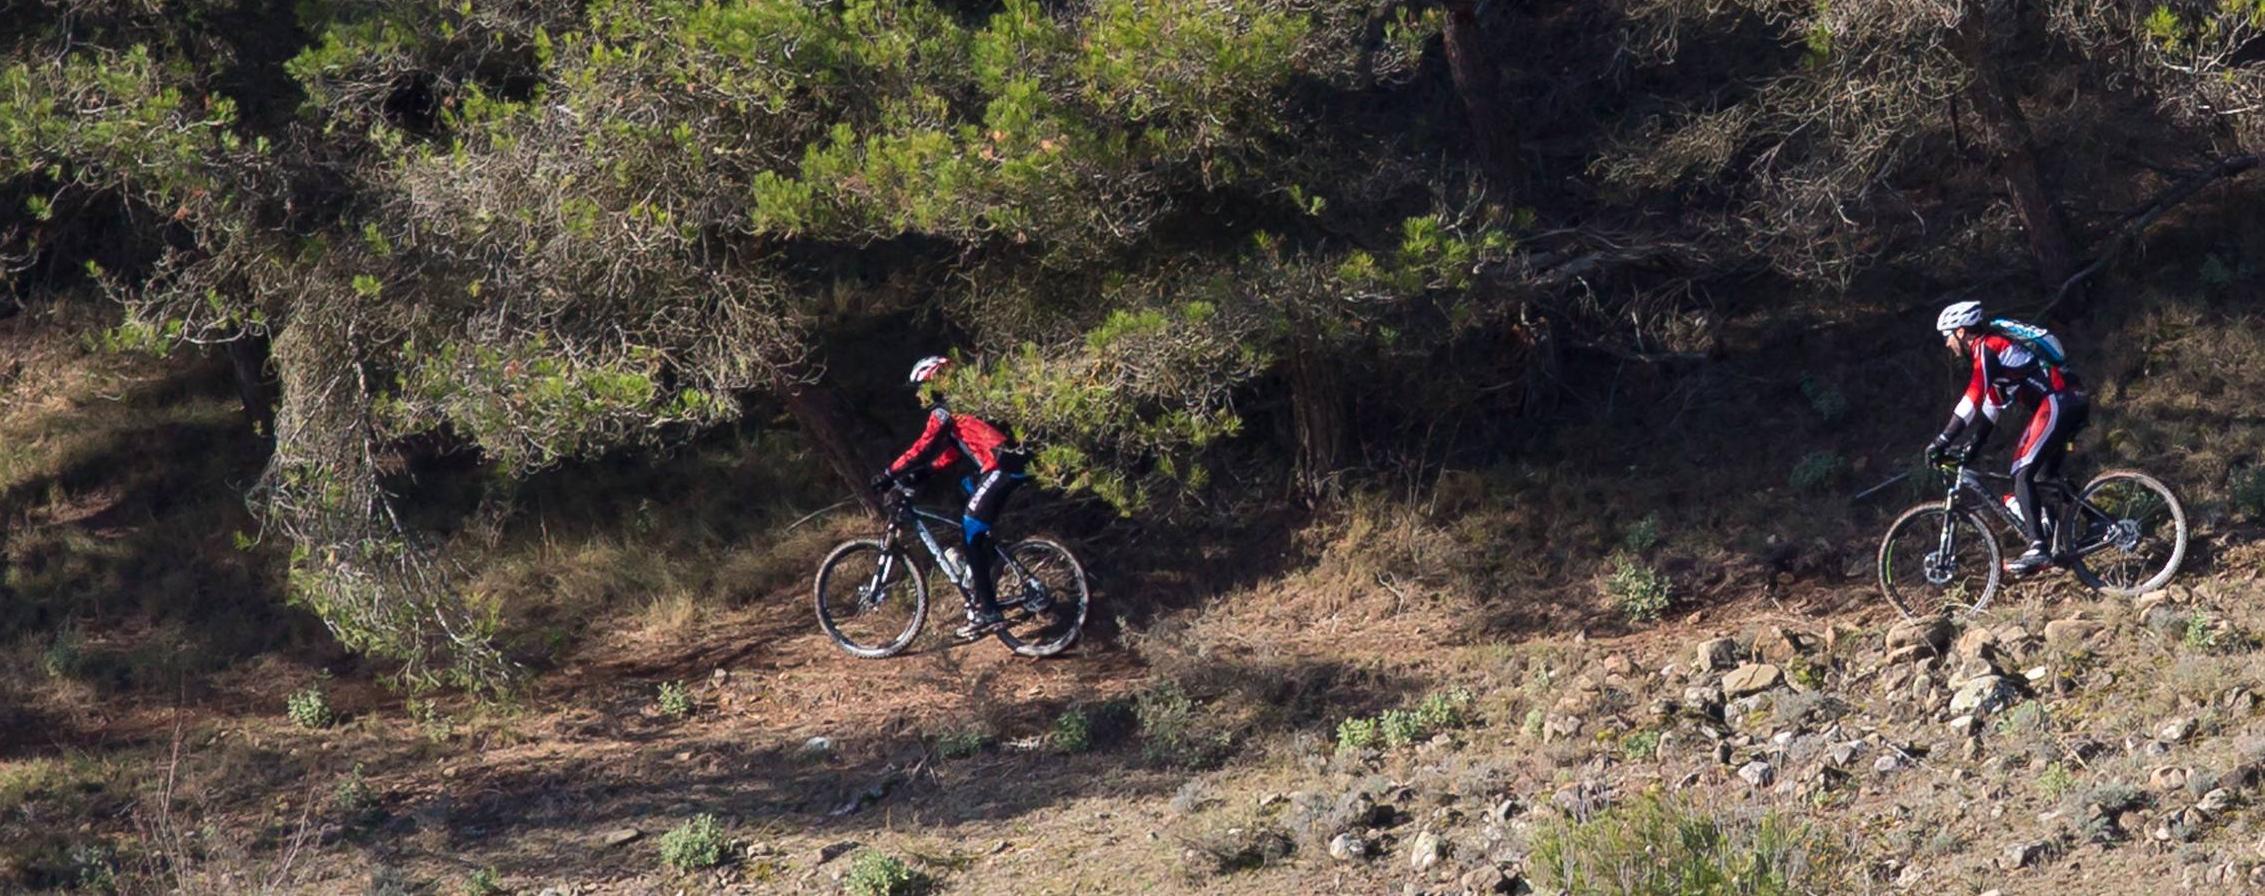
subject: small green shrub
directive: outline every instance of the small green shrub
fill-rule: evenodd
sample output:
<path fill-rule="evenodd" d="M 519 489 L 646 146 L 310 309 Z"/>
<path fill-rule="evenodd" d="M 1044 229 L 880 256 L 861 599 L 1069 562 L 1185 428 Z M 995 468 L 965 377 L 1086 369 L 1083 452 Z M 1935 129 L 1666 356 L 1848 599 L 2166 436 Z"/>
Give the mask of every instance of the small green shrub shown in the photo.
<path fill-rule="evenodd" d="M 1429 695 L 1414 709 L 1415 723 L 1419 732 L 1426 735 L 1437 732 L 1465 727 L 1470 724 L 1469 708 L 1474 697 L 1468 689 L 1457 688 L 1452 690 Z"/>
<path fill-rule="evenodd" d="M 326 693 L 318 682 L 292 694 L 287 699 L 287 716 L 294 723 L 305 729 L 325 729 L 337 723 L 337 717 L 328 703 Z"/>
<path fill-rule="evenodd" d="M 1538 738 L 1543 734 L 1546 723 L 1546 714 L 1540 707 L 1534 707 L 1529 709 L 1522 721 L 1520 728 L 1522 733 L 1529 738 Z"/>
<path fill-rule="evenodd" d="M 41 669 L 48 677 L 59 679 L 73 676 L 84 666 L 84 639 L 76 622 L 67 621 L 55 631 L 51 641 L 41 656 Z"/>
<path fill-rule="evenodd" d="M 1175 682 L 1167 681 L 1137 694 L 1133 711 L 1143 738 L 1143 755 L 1150 761 L 1186 766 L 1204 765 L 1221 758 L 1232 743 L 1232 732 L 1210 730 L 1201 714 L 1202 707 Z"/>
<path fill-rule="evenodd" d="M 2190 650 L 2201 651 L 2212 651 L 2218 646 L 2219 633 L 2211 618 L 2206 613 L 2194 612 L 2187 617 L 2181 640 L 2182 645 Z"/>
<path fill-rule="evenodd" d="M 670 718 L 680 720 L 689 716 L 695 710 L 695 703 L 687 687 L 677 680 L 661 683 L 658 693 L 658 707 L 662 713 Z"/>
<path fill-rule="evenodd" d="M 1376 719 L 1367 717 L 1349 717 L 1341 722 L 1337 730 L 1337 751 L 1342 752 L 1354 752 L 1375 746 L 1380 741 L 1380 725 Z"/>
<path fill-rule="evenodd" d="M 68 857 L 71 870 L 70 878 L 77 891 L 91 893 L 112 893 L 118 890 L 117 856 L 109 846 L 99 843 L 76 843 L 69 848 Z"/>
<path fill-rule="evenodd" d="M 2007 737 L 2029 736 L 2045 734 L 2051 732 L 2051 720 L 2042 704 L 2032 699 L 2019 703 L 2007 709 L 1994 723 L 1993 728 L 1996 734 Z"/>
<path fill-rule="evenodd" d="M 1617 554 L 1612 558 L 1613 570 L 1605 581 L 1605 590 L 1618 609 L 1632 622 L 1646 622 L 1658 620 L 1670 604 L 1672 597 L 1672 584 L 1666 575 L 1653 566 L 1627 554 Z"/>
<path fill-rule="evenodd" d="M 378 798 L 363 776 L 362 767 L 358 762 L 349 773 L 341 777 L 334 786 L 331 795 L 331 804 L 334 809 L 348 816 L 358 816 L 376 807 Z"/>
<path fill-rule="evenodd" d="M 1849 401 L 1837 387 L 1805 376 L 1799 386 L 1812 408 L 1825 423 L 1835 423 L 1844 417 L 1850 406 Z"/>
<path fill-rule="evenodd" d="M 484 867 L 473 872 L 469 875 L 460 889 L 463 896 L 502 896 L 506 891 L 501 882 L 501 877 L 498 871 L 492 867 Z"/>
<path fill-rule="evenodd" d="M 410 697 L 405 702 L 405 707 L 411 719 L 415 721 L 421 733 L 430 743 L 444 743 L 457 733 L 454 723 L 445 710 L 435 700 Z"/>
<path fill-rule="evenodd" d="M 942 758 L 949 759 L 967 758 L 980 754 L 994 742 L 991 735 L 979 729 L 972 728 L 944 734 L 938 737 L 936 743 L 936 751 Z"/>
<path fill-rule="evenodd" d="M 722 863 L 726 848 L 726 838 L 721 825 L 712 814 L 703 813 L 664 834 L 659 841 L 662 859 L 667 866 L 681 872 L 713 867 Z"/>
<path fill-rule="evenodd" d="M 1661 542 L 1660 522 L 1656 513 L 1649 513 L 1630 526 L 1623 536 L 1623 545 L 1630 553 L 1641 554 L 1650 550 Z"/>
<path fill-rule="evenodd" d="M 845 891 L 852 896 L 913 896 L 927 891 L 930 882 L 926 875 L 914 869 L 901 859 L 876 851 L 869 850 L 858 853 L 844 879 Z"/>
<path fill-rule="evenodd" d="M 1466 727 L 1470 724 L 1468 711 L 1473 698 L 1469 690 L 1459 689 L 1429 695 L 1414 707 L 1388 710 L 1373 718 L 1355 717 L 1345 719 L 1337 728 L 1337 748 L 1341 751 L 1355 751 L 1375 746 L 1398 749 L 1423 741 L 1440 732 Z"/>
<path fill-rule="evenodd" d="M 2235 472 L 2229 480 L 2229 501 L 2234 511 L 2252 521 L 2265 521 L 2265 466 L 2257 466 Z"/>
<path fill-rule="evenodd" d="M 1799 491 L 1812 491 L 1828 485 L 1835 481 L 1846 466 L 1846 462 L 1838 453 L 1827 450 L 1822 450 L 1807 454 L 1798 461 L 1790 473 L 1788 481 L 1792 488 Z"/>
<path fill-rule="evenodd" d="M 1530 867 L 1546 892 L 1609 893 L 1636 896 L 1776 896 L 1839 891 L 1849 876 L 1847 851 L 1818 831 L 1770 812 L 1752 820 L 1732 815 L 1713 815 L 1657 795 L 1647 795 L 1612 808 L 1586 821 L 1558 820 L 1537 832 Z"/>
<path fill-rule="evenodd" d="M 1658 755 L 1661 744 L 1661 733 L 1655 730 L 1645 729 L 1627 733 L 1620 740 L 1620 752 L 1628 761 L 1642 761 L 1652 759 Z"/>
<path fill-rule="evenodd" d="M 1093 721 L 1082 707 L 1070 707 L 1057 716 L 1047 738 L 1048 745 L 1059 753 L 1084 753 L 1094 748 Z"/>
<path fill-rule="evenodd" d="M 1796 655 L 1785 664 L 1785 674 L 1790 681 L 1804 689 L 1815 690 L 1823 684 L 1823 669 L 1806 656 Z"/>
<path fill-rule="evenodd" d="M 2051 762 L 2038 777 L 2038 785 L 2041 793 L 2049 799 L 2058 800 L 2073 789 L 2075 785 L 2074 775 L 2062 762 Z"/>

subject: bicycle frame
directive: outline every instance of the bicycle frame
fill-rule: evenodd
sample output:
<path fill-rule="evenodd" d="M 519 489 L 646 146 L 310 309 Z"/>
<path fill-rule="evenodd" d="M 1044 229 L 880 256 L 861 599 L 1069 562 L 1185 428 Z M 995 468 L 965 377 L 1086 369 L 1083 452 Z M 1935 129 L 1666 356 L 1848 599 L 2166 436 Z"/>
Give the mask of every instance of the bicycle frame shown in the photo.
<path fill-rule="evenodd" d="M 892 499 L 891 520 L 884 534 L 882 558 L 876 569 L 873 585 L 877 594 L 878 584 L 891 580 L 901 536 L 911 533 L 927 552 L 930 560 L 965 597 L 972 598 L 972 583 L 964 565 L 957 569 L 942 560 L 947 550 L 930 527 L 930 523 L 949 531 L 960 531 L 963 527 L 960 522 L 912 503 L 911 496 L 900 492 Z M 992 549 L 999 560 L 1021 577 L 1027 587 L 1044 587 L 1002 544 L 994 543 Z"/>
<path fill-rule="evenodd" d="M 2056 559 L 2087 556 L 2112 547 L 2127 547 L 2125 540 L 2135 541 L 2129 526 L 2082 500 L 2066 479 L 2040 480 L 2037 509 L 2043 516 L 2043 527 Z M 1986 508 L 1985 517 L 1996 521 L 2003 529 L 2015 533 L 2023 533 L 2021 519 L 1998 498 L 1996 486 L 2012 487 L 2012 475 L 1980 472 L 1961 465 L 1956 468 L 1944 500 L 1945 526 L 1938 545 L 1941 557 L 1953 557 L 1953 519 L 1964 497 L 1967 508 Z M 2075 544 L 2076 532 L 2101 533 L 2097 539 Z M 2075 516 L 2088 524 L 2077 528 L 2061 524 Z"/>

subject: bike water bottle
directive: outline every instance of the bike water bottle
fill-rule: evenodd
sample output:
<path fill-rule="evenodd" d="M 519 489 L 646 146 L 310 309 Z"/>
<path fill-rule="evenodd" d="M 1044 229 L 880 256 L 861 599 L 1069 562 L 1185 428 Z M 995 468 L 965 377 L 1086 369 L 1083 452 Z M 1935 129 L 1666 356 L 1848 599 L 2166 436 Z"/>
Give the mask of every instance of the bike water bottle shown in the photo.
<path fill-rule="evenodd" d="M 2016 496 L 2011 493 L 2006 493 L 2002 499 L 2005 506 L 2008 511 L 2016 521 L 2022 521 L 2023 517 Z"/>
<path fill-rule="evenodd" d="M 964 558 L 958 546 L 950 546 L 943 553 L 943 559 L 946 570 L 947 576 L 956 582 L 963 581 L 966 577 L 966 566 Z"/>

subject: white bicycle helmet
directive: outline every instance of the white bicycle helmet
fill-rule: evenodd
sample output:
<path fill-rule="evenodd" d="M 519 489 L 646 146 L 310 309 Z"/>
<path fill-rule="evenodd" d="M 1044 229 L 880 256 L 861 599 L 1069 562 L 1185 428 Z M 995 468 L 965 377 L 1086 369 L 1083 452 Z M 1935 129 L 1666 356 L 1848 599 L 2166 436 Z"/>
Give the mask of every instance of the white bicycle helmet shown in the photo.
<path fill-rule="evenodd" d="M 1936 323 L 1936 328 L 1940 333 L 1948 334 L 1961 327 L 1976 327 L 1984 321 L 1984 314 L 1981 304 L 1976 301 L 1962 301 L 1947 306 L 1939 313 Z"/>
<path fill-rule="evenodd" d="M 909 384 L 916 387 L 927 382 L 932 378 L 942 369 L 951 363 L 950 359 L 940 356 L 929 356 L 918 361 L 913 367 L 908 379 Z"/>

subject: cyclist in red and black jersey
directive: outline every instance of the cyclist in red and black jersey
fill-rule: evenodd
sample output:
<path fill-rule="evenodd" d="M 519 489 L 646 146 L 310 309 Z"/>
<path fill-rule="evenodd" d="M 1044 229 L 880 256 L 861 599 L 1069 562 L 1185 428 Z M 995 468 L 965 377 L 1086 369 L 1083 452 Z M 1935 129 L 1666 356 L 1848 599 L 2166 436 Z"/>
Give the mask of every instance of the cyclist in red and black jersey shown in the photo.
<path fill-rule="evenodd" d="M 999 629 L 1005 622 L 995 599 L 993 528 L 1017 485 L 1026 478 L 1023 455 L 1003 430 L 975 416 L 951 413 L 935 389 L 936 377 L 952 363 L 946 357 L 932 356 L 917 362 L 908 380 L 930 405 L 923 433 L 871 483 L 877 492 L 901 482 L 909 484 L 932 473 L 945 471 L 964 459 L 975 467 L 975 474 L 961 480 L 968 497 L 962 519 L 965 560 L 971 584 L 967 623 L 954 633 L 962 639 L 972 639 Z"/>
<path fill-rule="evenodd" d="M 1937 326 L 1950 352 L 1971 358 L 1972 375 L 1948 425 L 1927 447 L 1928 460 L 1938 462 L 1952 455 L 1951 446 L 1966 429 L 1973 433 L 1962 456 L 1969 463 L 1979 452 L 2003 409 L 2018 402 L 2035 406 L 2015 453 L 2011 471 L 2022 531 L 2029 544 L 2026 552 L 2005 564 L 2009 573 L 2025 575 L 2052 562 L 2035 501 L 2035 481 L 2038 476 L 2059 477 L 2061 464 L 2077 432 L 2086 424 L 2090 405 L 2072 372 L 2042 356 L 2028 344 L 2002 331 L 2003 322 L 1987 321 L 1978 302 L 1966 301 L 1947 306 L 1938 317 Z"/>

